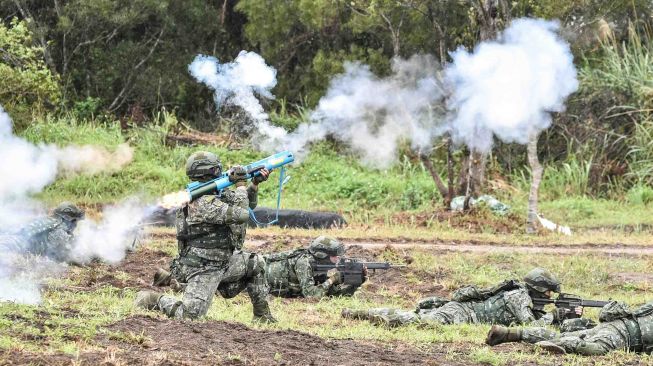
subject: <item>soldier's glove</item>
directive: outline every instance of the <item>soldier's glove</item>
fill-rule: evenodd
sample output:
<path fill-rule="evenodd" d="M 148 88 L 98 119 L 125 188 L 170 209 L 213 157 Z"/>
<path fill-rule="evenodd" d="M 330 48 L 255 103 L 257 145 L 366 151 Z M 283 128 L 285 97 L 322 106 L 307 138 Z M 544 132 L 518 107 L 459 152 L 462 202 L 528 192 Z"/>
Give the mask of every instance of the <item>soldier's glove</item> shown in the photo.
<path fill-rule="evenodd" d="M 327 272 L 327 282 L 328 282 L 330 286 L 341 284 L 343 279 L 342 278 L 342 274 L 335 268 L 333 268 L 328 271 Z"/>
<path fill-rule="evenodd" d="M 247 180 L 247 173 L 244 167 L 239 165 L 234 165 L 228 172 L 228 178 L 230 182 L 234 183 L 236 187 L 243 186 L 246 184 Z"/>
<path fill-rule="evenodd" d="M 258 184 L 267 180 L 269 176 L 270 172 L 270 171 L 264 168 L 259 171 L 260 175 L 256 175 L 253 179 L 252 177 L 252 182 L 254 185 L 258 185 Z"/>
<path fill-rule="evenodd" d="M 574 312 L 567 310 L 569 309 L 563 308 L 555 308 L 552 312 L 555 324 L 560 324 L 566 319 L 571 319 L 576 318 L 579 316 L 575 316 Z"/>
<path fill-rule="evenodd" d="M 362 276 L 362 283 L 365 283 L 368 279 L 368 270 L 366 266 L 363 267 Z"/>

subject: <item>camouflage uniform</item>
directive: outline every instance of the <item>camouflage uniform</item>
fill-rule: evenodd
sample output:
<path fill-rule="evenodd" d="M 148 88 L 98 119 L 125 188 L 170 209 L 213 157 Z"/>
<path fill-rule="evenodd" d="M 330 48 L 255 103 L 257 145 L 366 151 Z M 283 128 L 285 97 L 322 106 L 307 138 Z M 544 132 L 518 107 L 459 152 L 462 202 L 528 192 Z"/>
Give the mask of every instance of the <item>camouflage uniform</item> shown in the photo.
<path fill-rule="evenodd" d="M 64 202 L 55 208 L 50 216 L 37 219 L 31 222 L 22 228 L 14 235 L 3 235 L 0 239 L 0 245 L 11 251 L 25 253 L 25 252 L 36 255 L 46 257 L 55 261 L 62 262 L 70 261 L 74 243 L 74 239 L 73 232 L 76 226 L 77 221 L 84 218 L 84 212 L 69 202 Z"/>
<path fill-rule="evenodd" d="M 626 306 L 622 303 L 612 302 L 602 309 L 600 317 L 601 322 L 595 328 L 569 332 L 557 332 L 544 328 L 524 328 L 515 333 L 516 337 L 512 339 L 495 342 L 491 345 L 512 341 L 520 341 L 539 345 L 546 349 L 561 353 L 575 353 L 585 355 L 602 355 L 614 350 L 620 350 L 649 353 L 653 352 L 653 303 L 649 303 L 632 312 L 626 312 L 621 316 L 615 318 L 604 316 L 612 309 Z M 488 339 L 492 332 L 496 332 L 496 328 L 493 328 L 488 335 Z"/>
<path fill-rule="evenodd" d="M 413 323 L 457 324 L 464 323 L 478 323 L 501 324 L 505 325 L 534 323 L 542 326 L 550 324 L 557 320 L 553 315 L 545 313 L 543 309 L 534 307 L 531 296 L 536 292 L 528 281 L 524 285 L 515 279 L 503 282 L 492 288 L 486 289 L 479 289 L 474 286 L 467 286 L 459 289 L 452 294 L 452 301 L 437 297 L 422 300 L 415 311 L 386 308 L 377 308 L 359 311 L 347 309 L 343 310 L 343 316 L 358 319 L 365 319 L 391 326 L 396 326 Z M 559 289 L 559 284 L 556 279 L 549 289 Z M 533 269 L 525 279 L 529 279 Z"/>
<path fill-rule="evenodd" d="M 266 256 L 266 272 L 267 280 L 271 295 L 290 298 L 299 297 L 305 297 L 320 298 L 326 296 L 352 296 L 359 286 L 348 285 L 329 281 L 326 275 L 315 276 L 313 272 L 313 264 L 318 263 L 331 263 L 328 257 L 319 258 L 323 250 L 317 250 L 313 244 L 308 249 L 300 249 Z M 339 256 L 344 254 L 344 247 L 336 239 L 321 236 L 313 242 L 329 241 L 334 247 L 334 255 Z"/>
<path fill-rule="evenodd" d="M 253 305 L 255 317 L 269 317 L 269 309 L 266 297 L 268 290 L 264 275 L 265 263 L 262 257 L 255 254 L 242 251 L 248 217 L 248 208 L 255 208 L 257 191 L 256 187 L 245 188 L 240 181 L 234 191 L 224 190 L 221 195 L 204 195 L 185 205 L 177 211 L 176 224 L 179 252 L 174 268 L 177 276 L 181 276 L 188 282 L 181 301 L 168 295 L 157 296 L 155 307 L 171 317 L 195 319 L 204 316 L 210 307 L 214 295 L 219 288 L 224 297 L 232 297 L 246 289 Z M 195 161 L 218 160 L 215 155 L 208 153 L 201 153 L 192 155 L 186 168 Z M 149 303 L 140 301 L 143 306 L 149 307 Z"/>

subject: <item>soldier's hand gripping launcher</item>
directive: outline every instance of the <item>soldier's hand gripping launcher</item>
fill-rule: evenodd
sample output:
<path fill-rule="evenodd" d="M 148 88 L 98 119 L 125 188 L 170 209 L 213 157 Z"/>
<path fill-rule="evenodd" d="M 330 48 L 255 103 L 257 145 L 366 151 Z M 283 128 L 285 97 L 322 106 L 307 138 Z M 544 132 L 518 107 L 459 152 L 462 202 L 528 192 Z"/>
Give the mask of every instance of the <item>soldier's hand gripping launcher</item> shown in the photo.
<path fill-rule="evenodd" d="M 247 180 L 259 175 L 263 168 L 270 170 L 277 169 L 294 161 L 294 155 L 289 151 L 284 151 L 275 154 L 263 159 L 249 164 L 244 167 L 247 172 Z M 192 182 L 185 187 L 190 196 L 191 201 L 207 194 L 214 194 L 234 184 L 229 181 L 228 174 L 227 172 L 223 172 L 221 176 L 208 182 Z"/>

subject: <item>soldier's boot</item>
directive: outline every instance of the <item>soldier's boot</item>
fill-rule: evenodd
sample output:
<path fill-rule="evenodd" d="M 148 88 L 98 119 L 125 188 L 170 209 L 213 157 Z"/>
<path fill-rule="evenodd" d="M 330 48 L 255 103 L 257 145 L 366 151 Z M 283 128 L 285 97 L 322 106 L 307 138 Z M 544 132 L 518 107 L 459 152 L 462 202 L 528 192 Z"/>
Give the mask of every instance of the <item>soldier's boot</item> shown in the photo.
<path fill-rule="evenodd" d="M 357 310 L 349 308 L 343 308 L 341 312 L 341 316 L 344 318 L 351 319 L 363 320 L 368 318 L 368 314 L 367 310 Z"/>
<path fill-rule="evenodd" d="M 143 290 L 138 292 L 135 299 L 134 304 L 137 308 L 138 307 L 144 308 L 148 310 L 152 310 L 157 309 L 159 300 L 163 295 L 157 292 L 147 290 Z"/>
<path fill-rule="evenodd" d="M 510 328 L 498 325 L 493 325 L 488 333 L 486 338 L 485 343 L 491 346 L 494 346 L 502 343 L 513 342 L 519 342 L 522 338 L 521 330 L 517 328 Z"/>
<path fill-rule="evenodd" d="M 261 323 L 276 323 L 277 321 L 272 315 L 269 308 L 267 301 L 263 302 L 253 303 L 253 321 Z"/>
<path fill-rule="evenodd" d="M 153 284 L 151 285 L 161 287 L 166 286 L 170 286 L 171 284 L 172 277 L 171 273 L 161 268 L 157 268 L 157 269 L 154 275 Z"/>
<path fill-rule="evenodd" d="M 566 350 L 562 347 L 552 342 L 548 341 L 541 341 L 534 344 L 549 352 L 556 354 L 566 354 Z"/>

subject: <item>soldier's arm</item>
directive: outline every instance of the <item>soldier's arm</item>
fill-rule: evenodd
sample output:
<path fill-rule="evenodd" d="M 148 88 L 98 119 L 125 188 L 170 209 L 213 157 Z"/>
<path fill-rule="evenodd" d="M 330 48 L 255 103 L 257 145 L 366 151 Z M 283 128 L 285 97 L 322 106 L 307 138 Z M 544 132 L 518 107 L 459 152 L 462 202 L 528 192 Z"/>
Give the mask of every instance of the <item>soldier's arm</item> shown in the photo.
<path fill-rule="evenodd" d="M 524 289 L 520 289 L 507 292 L 504 296 L 508 310 L 516 317 L 515 321 L 519 324 L 527 324 L 535 326 L 539 324 L 533 312 L 533 306 L 531 297 L 528 295 L 528 291 Z"/>
<path fill-rule="evenodd" d="M 257 207 L 258 199 L 258 185 L 250 184 L 248 188 L 247 189 L 247 195 L 249 203 L 249 209 L 253 209 Z"/>
<path fill-rule="evenodd" d="M 316 286 L 313 277 L 313 272 L 310 261 L 304 258 L 301 258 L 297 260 L 295 267 L 295 272 L 299 281 L 303 297 L 309 297 L 320 298 L 326 295 L 331 285 L 328 281 Z"/>
<path fill-rule="evenodd" d="M 247 195 L 245 187 L 238 187 L 235 191 L 233 204 L 228 204 L 220 200 L 217 196 L 209 195 L 200 197 L 197 201 L 190 204 L 188 211 L 188 224 L 199 223 L 207 223 L 231 225 L 232 224 L 241 224 L 247 222 L 249 215 L 247 208 Z"/>

